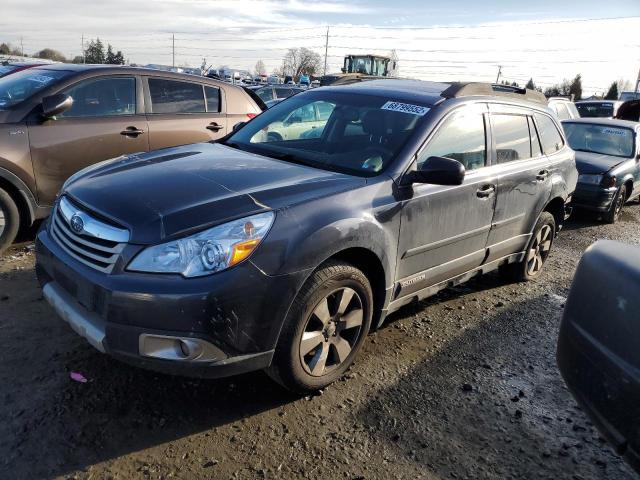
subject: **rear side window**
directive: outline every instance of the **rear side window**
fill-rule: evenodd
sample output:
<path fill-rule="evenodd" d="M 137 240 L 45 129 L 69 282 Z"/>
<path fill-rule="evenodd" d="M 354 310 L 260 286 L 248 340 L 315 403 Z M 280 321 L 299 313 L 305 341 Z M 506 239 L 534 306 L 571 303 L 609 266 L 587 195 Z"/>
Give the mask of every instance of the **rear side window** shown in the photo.
<path fill-rule="evenodd" d="M 419 170 L 429 157 L 434 156 L 446 157 L 460 161 L 464 165 L 466 170 L 472 170 L 486 166 L 486 139 L 484 118 L 482 113 L 468 110 L 459 110 L 447 118 L 421 153 L 418 159 L 418 168 Z"/>
<path fill-rule="evenodd" d="M 552 119 L 545 115 L 536 113 L 535 118 L 537 129 L 540 137 L 543 153 L 547 155 L 552 154 L 560 150 L 564 145 L 562 137 Z"/>
<path fill-rule="evenodd" d="M 503 163 L 531 158 L 531 153 L 530 134 L 528 124 L 527 116 L 514 115 L 492 114 L 492 132 L 495 144 L 497 157 L 497 163 Z"/>
<path fill-rule="evenodd" d="M 150 92 L 152 113 L 159 114 L 190 113 L 202 113 L 206 112 L 204 95 L 202 85 L 188 82 L 177 81 L 164 79 L 150 78 L 148 82 Z"/>
<path fill-rule="evenodd" d="M 276 88 L 275 90 L 276 98 L 287 98 L 297 92 L 298 91 L 290 88 Z"/>
<path fill-rule="evenodd" d="M 62 92 L 74 98 L 72 106 L 58 116 L 64 118 L 93 117 L 103 117 L 135 114 L 135 89 L 135 77 L 103 77 L 83 81 Z"/>
<path fill-rule="evenodd" d="M 565 105 L 561 103 L 555 103 L 554 106 L 555 112 L 556 110 L 557 115 L 560 120 L 565 120 L 571 118 L 571 117 Z"/>
<path fill-rule="evenodd" d="M 219 88 L 215 87 L 205 87 L 205 91 L 207 106 L 207 112 L 220 112 L 220 92 Z"/>

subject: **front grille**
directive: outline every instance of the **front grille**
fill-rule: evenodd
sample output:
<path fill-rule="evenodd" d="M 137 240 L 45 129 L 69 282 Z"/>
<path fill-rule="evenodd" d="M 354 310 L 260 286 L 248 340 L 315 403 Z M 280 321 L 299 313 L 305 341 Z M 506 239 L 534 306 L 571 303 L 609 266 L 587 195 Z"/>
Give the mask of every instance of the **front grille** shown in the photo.
<path fill-rule="evenodd" d="M 129 238 L 129 232 L 101 221 L 92 216 L 78 207 L 65 197 L 62 197 L 52 214 L 50 229 L 51 236 L 64 251 L 83 264 L 105 273 L 110 273 L 127 243 Z M 76 229 L 72 228 L 72 219 L 74 219 Z"/>

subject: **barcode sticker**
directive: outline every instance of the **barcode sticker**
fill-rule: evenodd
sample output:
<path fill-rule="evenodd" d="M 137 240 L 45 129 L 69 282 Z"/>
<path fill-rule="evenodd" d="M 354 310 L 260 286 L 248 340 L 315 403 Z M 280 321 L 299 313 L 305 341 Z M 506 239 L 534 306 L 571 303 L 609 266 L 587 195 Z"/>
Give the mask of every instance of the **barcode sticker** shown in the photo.
<path fill-rule="evenodd" d="M 422 106 L 402 103 L 398 102 L 391 101 L 387 101 L 381 108 L 381 109 L 411 114 L 419 116 L 424 116 L 430 109 Z"/>

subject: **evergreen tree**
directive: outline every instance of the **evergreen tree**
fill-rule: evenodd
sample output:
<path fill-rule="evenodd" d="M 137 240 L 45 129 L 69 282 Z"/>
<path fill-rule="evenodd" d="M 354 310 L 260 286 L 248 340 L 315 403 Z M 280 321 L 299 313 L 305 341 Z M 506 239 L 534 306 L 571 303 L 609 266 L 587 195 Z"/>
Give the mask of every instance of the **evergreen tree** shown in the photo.
<path fill-rule="evenodd" d="M 85 51 L 85 63 L 90 64 L 101 64 L 105 63 L 105 55 L 104 48 L 103 44 L 98 37 L 95 41 L 93 40 L 90 41 L 88 46 Z"/>
<path fill-rule="evenodd" d="M 535 90 L 536 88 L 536 87 L 532 78 L 531 77 L 525 86 L 526 89 Z"/>
<path fill-rule="evenodd" d="M 573 101 L 577 101 L 581 100 L 582 96 L 581 74 L 578 74 L 571 83 L 569 87 L 569 91 L 568 92 L 571 97 Z"/>
<path fill-rule="evenodd" d="M 609 88 L 609 89 L 604 98 L 604 99 L 609 100 L 617 100 L 619 95 L 618 86 L 618 82 L 614 81 Z"/>

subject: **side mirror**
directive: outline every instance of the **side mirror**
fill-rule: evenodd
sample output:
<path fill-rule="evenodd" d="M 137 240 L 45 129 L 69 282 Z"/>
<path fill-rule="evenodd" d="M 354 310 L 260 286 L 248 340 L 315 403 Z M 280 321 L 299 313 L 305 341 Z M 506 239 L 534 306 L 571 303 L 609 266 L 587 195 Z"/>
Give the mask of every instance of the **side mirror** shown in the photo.
<path fill-rule="evenodd" d="M 247 122 L 243 122 L 245 121 L 237 123 L 233 126 L 232 131 L 235 132 L 244 126 Z"/>
<path fill-rule="evenodd" d="M 57 94 L 49 96 L 43 98 L 42 103 L 43 116 L 46 118 L 51 118 L 65 111 L 70 108 L 73 104 L 73 98 L 67 95 L 63 94 Z"/>
<path fill-rule="evenodd" d="M 439 185 L 461 185 L 465 176 L 465 168 L 463 164 L 456 160 L 444 157 L 438 157 L 434 156 L 427 159 L 420 170 L 416 171 L 412 171 L 405 175 L 405 179 L 404 184 L 425 183 Z"/>

